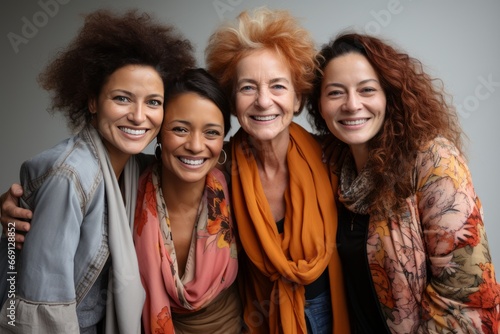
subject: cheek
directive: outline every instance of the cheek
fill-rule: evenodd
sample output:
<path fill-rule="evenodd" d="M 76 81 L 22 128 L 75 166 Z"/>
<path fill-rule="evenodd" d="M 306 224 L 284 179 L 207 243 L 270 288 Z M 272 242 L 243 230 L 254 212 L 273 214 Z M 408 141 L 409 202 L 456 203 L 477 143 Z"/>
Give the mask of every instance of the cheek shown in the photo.
<path fill-rule="evenodd" d="M 210 147 L 211 147 L 210 149 L 213 155 L 218 157 L 220 154 L 224 154 L 222 153 L 223 145 L 223 139 L 222 139 L 214 142 Z"/>
<path fill-rule="evenodd" d="M 334 111 L 333 113 L 334 107 L 332 104 L 325 101 L 320 101 L 319 105 L 319 109 L 320 113 L 324 120 L 328 123 L 333 120 L 334 116 Z"/>
<path fill-rule="evenodd" d="M 162 156 L 166 156 L 172 153 L 177 147 L 181 145 L 181 143 L 178 138 L 177 136 L 173 136 L 170 132 L 165 131 L 163 132 L 162 130 L 161 138 L 162 152 Z"/>
<path fill-rule="evenodd" d="M 161 112 L 153 118 L 153 125 L 157 131 L 158 133 L 161 129 L 164 114 L 165 113 Z"/>
<path fill-rule="evenodd" d="M 246 95 L 239 93 L 237 93 L 235 97 L 235 107 L 236 115 L 237 115 L 244 112 L 250 106 L 255 102 L 255 98 L 251 96 Z"/>

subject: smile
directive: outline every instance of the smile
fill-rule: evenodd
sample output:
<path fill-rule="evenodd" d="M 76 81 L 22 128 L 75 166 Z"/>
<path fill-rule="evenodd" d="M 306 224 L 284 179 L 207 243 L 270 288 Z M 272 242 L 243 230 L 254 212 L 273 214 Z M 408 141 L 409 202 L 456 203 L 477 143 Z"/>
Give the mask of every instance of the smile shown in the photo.
<path fill-rule="evenodd" d="M 120 130 L 128 134 L 133 135 L 142 135 L 146 133 L 146 130 L 144 129 L 140 130 L 130 129 L 132 128 L 119 127 Z"/>
<path fill-rule="evenodd" d="M 259 121 L 270 121 L 275 119 L 279 116 L 275 115 L 271 115 L 267 116 L 251 116 L 252 119 Z"/>
<path fill-rule="evenodd" d="M 179 157 L 178 159 L 185 164 L 192 165 L 192 166 L 196 166 L 200 165 L 204 163 L 205 159 L 191 159 L 183 158 Z"/>
<path fill-rule="evenodd" d="M 351 126 L 360 125 L 365 123 L 369 120 L 367 119 L 360 119 L 351 121 L 346 120 L 340 121 L 341 124 Z"/>

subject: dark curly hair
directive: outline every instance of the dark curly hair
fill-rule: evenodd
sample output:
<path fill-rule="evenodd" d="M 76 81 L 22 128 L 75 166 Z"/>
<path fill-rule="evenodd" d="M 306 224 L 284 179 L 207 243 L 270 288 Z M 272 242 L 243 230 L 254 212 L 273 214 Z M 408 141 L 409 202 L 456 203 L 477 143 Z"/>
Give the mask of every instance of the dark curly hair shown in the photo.
<path fill-rule="evenodd" d="M 186 69 L 194 66 L 195 60 L 191 43 L 178 34 L 173 26 L 159 23 L 146 13 L 140 13 L 136 10 L 130 10 L 121 15 L 113 13 L 107 10 L 98 10 L 85 16 L 85 22 L 78 34 L 71 43 L 54 58 L 39 76 L 39 83 L 45 89 L 52 92 L 52 99 L 49 111 L 54 112 L 59 111 L 65 115 L 69 128 L 74 131 L 78 130 L 90 122 L 91 116 L 88 110 L 88 101 L 92 98 L 97 98 L 102 87 L 109 76 L 118 69 L 127 65 L 145 65 L 153 67 L 159 74 L 163 81 L 166 90 L 170 80 Z"/>
<path fill-rule="evenodd" d="M 386 114 L 382 129 L 369 143 L 370 153 L 368 162 L 373 170 L 377 192 L 373 197 L 376 201 L 373 205 L 374 212 L 396 211 L 404 205 L 405 199 L 412 194 L 412 174 L 418 150 L 438 135 L 449 139 L 462 153 L 462 133 L 456 112 L 444 91 L 442 81 L 430 77 L 424 70 L 421 62 L 378 38 L 356 33 L 343 33 L 322 47 L 317 57 L 320 65 L 313 83 L 313 91 L 307 102 L 308 117 L 320 134 L 330 134 L 326 123 L 319 111 L 323 71 L 332 59 L 350 53 L 357 53 L 363 55 L 375 70 L 378 76 L 386 97 Z M 334 171 L 338 172 L 342 162 L 337 160 L 333 164 Z M 336 144 L 345 150 L 347 145 L 334 137 Z"/>

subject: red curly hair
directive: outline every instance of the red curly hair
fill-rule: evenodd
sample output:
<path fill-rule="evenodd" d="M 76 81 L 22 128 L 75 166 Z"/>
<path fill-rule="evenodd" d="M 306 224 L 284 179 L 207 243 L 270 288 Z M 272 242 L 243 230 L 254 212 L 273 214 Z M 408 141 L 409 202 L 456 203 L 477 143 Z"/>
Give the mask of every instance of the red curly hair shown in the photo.
<path fill-rule="evenodd" d="M 283 61 L 287 64 L 292 76 L 292 83 L 298 96 L 302 97 L 299 113 L 305 103 L 305 98 L 310 92 L 317 65 L 315 57 L 316 53 L 315 45 L 310 33 L 299 24 L 298 20 L 287 11 L 279 10 L 271 10 L 263 7 L 255 10 L 251 13 L 245 11 L 241 12 L 234 23 L 222 25 L 211 36 L 205 51 L 207 70 L 217 78 L 225 91 L 231 98 L 234 111 L 234 105 L 236 68 L 239 61 L 252 52 L 265 49 L 272 50 L 282 57 Z"/>
<path fill-rule="evenodd" d="M 417 152 L 426 144 L 438 136 L 447 137 L 462 153 L 462 133 L 456 112 L 444 91 L 442 81 L 433 78 L 425 72 L 421 62 L 378 38 L 356 33 L 343 33 L 322 48 L 318 56 L 319 66 L 313 84 L 313 90 L 307 102 L 310 119 L 320 134 L 330 134 L 327 126 L 319 111 L 323 70 L 332 59 L 350 53 L 357 53 L 365 56 L 378 75 L 387 100 L 385 120 L 382 129 L 369 143 L 370 153 L 368 162 L 373 169 L 376 193 L 373 197 L 376 202 L 372 203 L 373 213 L 391 212 L 398 211 L 412 193 L 412 175 L 415 164 Z M 346 144 L 335 138 L 336 143 L 344 149 L 348 149 Z M 340 168 L 342 161 L 333 162 L 335 172 Z"/>

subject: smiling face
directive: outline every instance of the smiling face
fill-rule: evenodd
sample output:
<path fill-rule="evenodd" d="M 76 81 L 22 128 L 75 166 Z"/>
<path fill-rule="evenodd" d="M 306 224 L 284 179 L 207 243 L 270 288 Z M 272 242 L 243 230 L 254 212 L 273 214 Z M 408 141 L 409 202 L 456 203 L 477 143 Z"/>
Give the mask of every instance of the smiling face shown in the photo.
<path fill-rule="evenodd" d="M 139 153 L 154 139 L 159 131 L 163 117 L 164 88 L 162 79 L 151 66 L 128 65 L 120 68 L 111 74 L 103 86 L 97 99 L 89 102 L 89 109 L 95 116 L 94 125 L 102 138 L 113 165 L 122 163 L 128 159 L 131 155 Z"/>
<path fill-rule="evenodd" d="M 200 182 L 204 184 L 206 175 L 216 165 L 222 150 L 224 135 L 224 119 L 221 111 L 212 101 L 192 92 L 179 94 L 167 103 L 164 120 L 161 132 L 163 175 L 173 182 Z"/>
<path fill-rule="evenodd" d="M 284 134 L 288 137 L 288 128 L 292 121 L 294 115 L 294 111 L 298 111 L 300 104 L 294 89 L 290 70 L 275 52 L 268 50 L 260 50 L 251 53 L 239 61 L 236 71 L 236 115 L 240 125 L 255 141 L 271 141 Z"/>
<path fill-rule="evenodd" d="M 329 129 L 336 137 L 350 146 L 356 160 L 362 159 L 366 161 L 368 154 L 368 143 L 380 130 L 384 121 L 386 105 L 386 97 L 374 68 L 363 55 L 356 53 L 349 53 L 333 59 L 329 62 L 324 71 L 320 100 L 320 111 Z"/>

